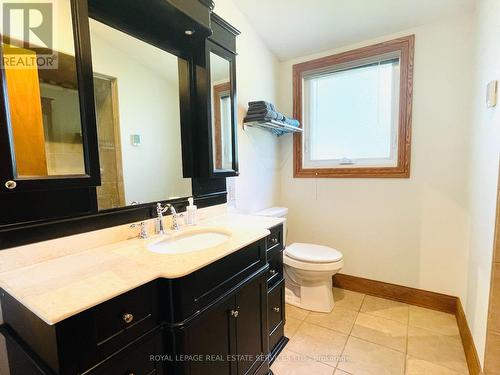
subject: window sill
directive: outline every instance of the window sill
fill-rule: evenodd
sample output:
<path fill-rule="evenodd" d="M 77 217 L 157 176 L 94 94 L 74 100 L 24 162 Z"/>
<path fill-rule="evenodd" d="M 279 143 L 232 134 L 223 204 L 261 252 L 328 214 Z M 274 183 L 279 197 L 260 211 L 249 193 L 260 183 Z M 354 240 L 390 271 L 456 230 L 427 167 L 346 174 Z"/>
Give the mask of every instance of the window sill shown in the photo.
<path fill-rule="evenodd" d="M 371 167 L 363 168 L 359 167 L 355 168 L 322 168 L 318 169 L 300 168 L 294 168 L 294 178 L 410 178 L 410 169 L 408 164 L 407 166 L 387 167 Z"/>

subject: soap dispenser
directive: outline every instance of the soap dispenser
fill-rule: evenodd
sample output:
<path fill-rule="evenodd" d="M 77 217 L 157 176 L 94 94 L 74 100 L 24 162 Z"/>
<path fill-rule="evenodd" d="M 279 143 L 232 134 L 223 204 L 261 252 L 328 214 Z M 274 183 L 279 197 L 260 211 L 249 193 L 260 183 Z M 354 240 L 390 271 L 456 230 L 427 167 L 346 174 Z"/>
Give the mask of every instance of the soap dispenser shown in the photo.
<path fill-rule="evenodd" d="M 197 223 L 197 206 L 193 204 L 194 200 L 191 196 L 188 200 L 189 205 L 186 208 L 186 224 L 189 225 L 196 225 Z"/>

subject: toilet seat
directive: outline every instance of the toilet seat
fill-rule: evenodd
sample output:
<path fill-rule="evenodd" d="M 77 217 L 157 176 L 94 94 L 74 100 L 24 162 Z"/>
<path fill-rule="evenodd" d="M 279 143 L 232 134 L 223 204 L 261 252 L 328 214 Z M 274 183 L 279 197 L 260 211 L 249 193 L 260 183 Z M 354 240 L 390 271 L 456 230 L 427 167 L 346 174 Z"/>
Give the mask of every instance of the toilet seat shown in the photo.
<path fill-rule="evenodd" d="M 319 245 L 300 243 L 295 243 L 285 248 L 283 260 L 285 265 L 302 270 L 307 271 L 324 272 L 340 270 L 343 266 L 343 256 L 341 252 L 329 247 Z"/>
<path fill-rule="evenodd" d="M 301 262 L 310 263 L 332 263 L 340 261 L 343 259 L 343 254 L 337 250 L 326 246 L 317 245 L 313 244 L 301 243 L 294 243 L 285 248 L 285 254 L 291 258 Z"/>
<path fill-rule="evenodd" d="M 316 272 L 340 270 L 343 266 L 343 260 L 335 262 L 327 263 L 311 263 L 299 261 L 292 258 L 284 254 L 283 260 L 285 265 L 302 270 L 307 271 L 316 271 Z"/>

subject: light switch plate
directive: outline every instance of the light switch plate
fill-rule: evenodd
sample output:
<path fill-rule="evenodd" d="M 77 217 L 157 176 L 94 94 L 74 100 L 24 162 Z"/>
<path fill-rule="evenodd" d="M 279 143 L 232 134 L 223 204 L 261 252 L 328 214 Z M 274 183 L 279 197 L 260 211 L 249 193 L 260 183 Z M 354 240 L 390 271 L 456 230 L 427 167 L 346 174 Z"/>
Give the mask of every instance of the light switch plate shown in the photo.
<path fill-rule="evenodd" d="M 488 83 L 487 88 L 487 107 L 490 108 L 495 107 L 497 103 L 497 98 L 498 82 L 497 80 L 493 80 Z"/>
<path fill-rule="evenodd" d="M 132 146 L 137 147 L 141 144 L 141 136 L 138 134 L 131 134 L 130 136 L 131 144 Z"/>

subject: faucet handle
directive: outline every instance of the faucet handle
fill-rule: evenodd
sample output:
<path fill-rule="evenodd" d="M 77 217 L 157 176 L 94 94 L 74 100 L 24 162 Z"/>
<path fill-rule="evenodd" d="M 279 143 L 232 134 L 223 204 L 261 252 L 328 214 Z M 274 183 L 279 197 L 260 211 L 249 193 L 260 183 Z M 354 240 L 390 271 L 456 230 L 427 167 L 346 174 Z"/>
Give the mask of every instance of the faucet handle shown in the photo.
<path fill-rule="evenodd" d="M 144 239 L 148 238 L 148 235 L 146 227 L 146 223 L 143 221 L 139 223 L 130 224 L 132 225 L 128 226 L 133 229 L 134 228 L 140 227 L 140 232 L 138 236 L 139 238 Z"/>

